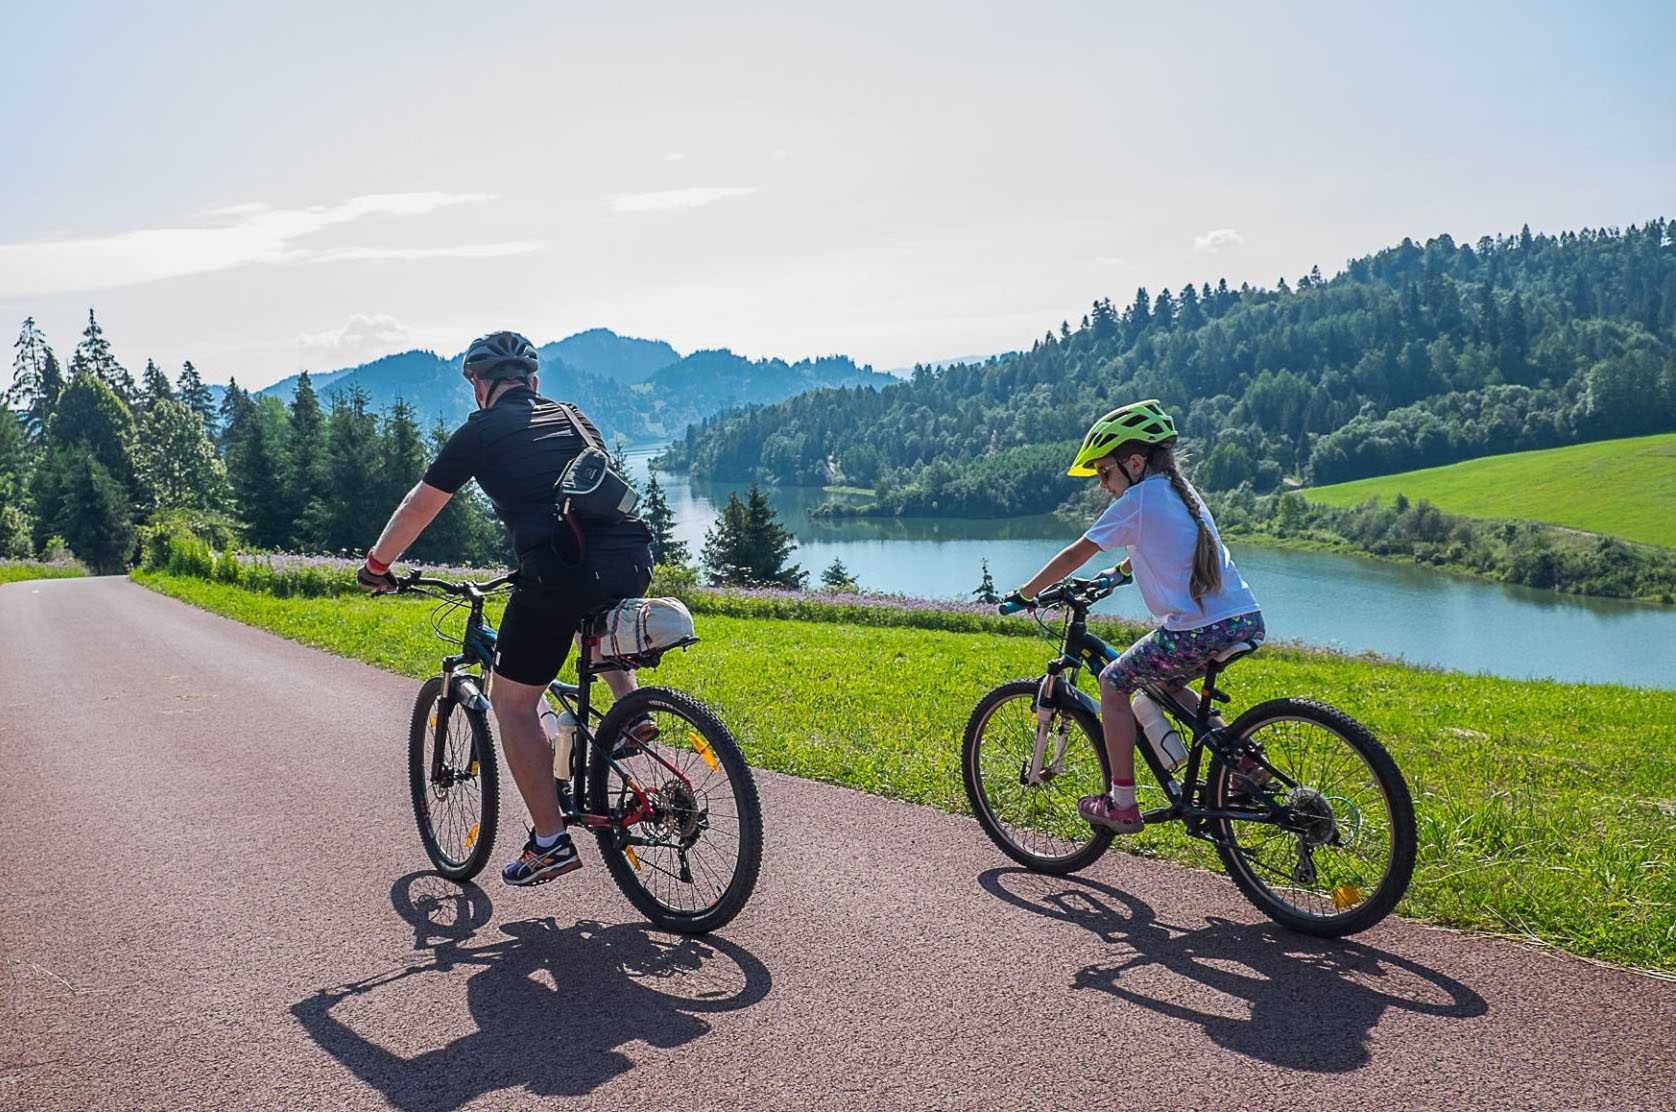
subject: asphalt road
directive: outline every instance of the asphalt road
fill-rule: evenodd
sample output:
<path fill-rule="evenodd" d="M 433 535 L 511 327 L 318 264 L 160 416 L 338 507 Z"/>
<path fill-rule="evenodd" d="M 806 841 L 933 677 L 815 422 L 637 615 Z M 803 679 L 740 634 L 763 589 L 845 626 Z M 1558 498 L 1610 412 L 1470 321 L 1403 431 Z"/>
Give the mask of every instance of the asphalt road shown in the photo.
<path fill-rule="evenodd" d="M 540 889 L 458 888 L 426 873 L 405 796 L 405 730 L 416 684 L 192 609 L 118 579 L 29 582 L 0 586 L 0 1105 L 31 1109 L 578 1106 L 663 1108 L 1642 1107 L 1676 1106 L 1676 985 L 1504 942 L 1393 922 L 1346 943 L 1314 942 L 1271 927 L 1220 877 L 1113 854 L 1080 879 L 1041 878 L 1009 867 L 970 820 L 782 776 L 760 773 L 769 840 L 761 881 L 748 909 L 718 937 L 688 941 L 644 929 L 584 840 L 590 867 Z M 502 804 L 514 829 L 522 810 L 508 782 Z"/>

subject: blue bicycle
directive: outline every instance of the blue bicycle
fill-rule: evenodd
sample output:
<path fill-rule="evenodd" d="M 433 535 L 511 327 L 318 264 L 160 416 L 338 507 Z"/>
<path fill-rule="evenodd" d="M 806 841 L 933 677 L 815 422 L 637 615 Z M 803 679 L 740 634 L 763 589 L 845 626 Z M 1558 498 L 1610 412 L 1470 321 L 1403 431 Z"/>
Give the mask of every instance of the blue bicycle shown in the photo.
<path fill-rule="evenodd" d="M 1229 697 L 1215 686 L 1222 671 L 1260 646 L 1242 642 L 1211 663 L 1198 697 L 1181 682 L 1143 688 L 1190 745 L 1165 748 L 1138 736 L 1136 748 L 1157 784 L 1146 823 L 1182 822 L 1187 835 L 1212 843 L 1234 883 L 1255 906 L 1287 928 L 1333 938 L 1364 930 L 1387 916 L 1407 890 L 1415 861 L 1417 833 L 1410 791 L 1393 759 L 1368 729 L 1337 708 L 1310 699 L 1278 698 L 1251 707 L 1228 726 L 1214 708 Z M 1086 868 L 1107 850 L 1114 834 L 1083 821 L 1076 808 L 1081 797 L 1110 789 L 1110 771 L 1096 701 L 1075 684 L 1084 667 L 1094 677 L 1119 654 L 1086 627 L 1090 607 L 1129 580 L 1068 578 L 1040 593 L 1036 620 L 1061 646 L 1041 677 L 1003 683 L 980 699 L 964 729 L 962 775 L 971 807 L 984 831 L 1007 856 L 1033 870 L 1060 875 Z M 1063 607 L 1064 629 L 1056 635 L 1039 615 Z"/>

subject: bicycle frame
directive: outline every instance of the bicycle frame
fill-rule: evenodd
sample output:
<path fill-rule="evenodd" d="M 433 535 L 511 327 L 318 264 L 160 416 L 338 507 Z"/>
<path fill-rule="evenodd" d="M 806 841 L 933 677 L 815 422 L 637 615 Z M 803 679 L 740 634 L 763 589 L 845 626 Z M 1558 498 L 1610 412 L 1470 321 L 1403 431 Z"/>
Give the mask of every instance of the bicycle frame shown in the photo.
<path fill-rule="evenodd" d="M 605 715 L 591 705 L 591 690 L 595 677 L 622 666 L 608 660 L 601 668 L 593 660 L 594 638 L 583 635 L 577 662 L 578 684 L 569 684 L 555 678 L 547 689 L 576 718 L 577 738 L 571 752 L 570 779 L 555 779 L 559 805 L 566 822 L 595 830 L 616 829 L 625 845 L 665 845 L 662 841 L 625 832 L 654 814 L 657 804 L 636 778 L 598 745 L 591 724 Z M 461 642 L 462 651 L 442 660 L 444 712 L 459 702 L 481 711 L 489 710 L 498 632 L 483 617 L 485 599 L 496 589 L 516 582 L 515 573 L 483 584 L 468 583 L 456 584 L 415 575 L 402 582 L 404 588 L 431 587 L 467 599 L 470 608 Z M 633 807 L 616 813 L 607 809 L 605 800 L 597 801 L 598 810 L 589 810 L 586 796 L 590 747 L 600 750 L 593 759 L 607 761 L 635 796 Z M 444 760 L 444 739 L 438 736 L 433 747 L 432 782 L 444 781 L 448 774 Z M 654 750 L 640 750 L 691 789 L 689 778 Z M 480 689 L 465 669 L 474 666 L 480 670 L 482 682 Z M 435 730 L 444 731 L 448 713 L 437 714 Z"/>
<path fill-rule="evenodd" d="M 1215 681 L 1225 665 L 1214 661 L 1207 668 L 1196 708 L 1190 709 L 1169 686 L 1144 684 L 1141 689 L 1192 734 L 1181 781 L 1161 765 L 1136 728 L 1136 748 L 1170 801 L 1168 805 L 1143 812 L 1143 820 L 1149 824 L 1183 820 L 1188 835 L 1216 842 L 1222 839 L 1206 830 L 1206 823 L 1217 820 L 1257 821 L 1289 828 L 1290 809 L 1278 803 L 1263 811 L 1251 808 L 1219 808 L 1208 805 L 1209 783 L 1199 777 L 1206 752 L 1232 760 L 1237 758 L 1223 727 L 1212 726 L 1215 702 L 1228 702 L 1228 696 L 1216 688 Z M 1053 706 L 1069 711 L 1073 704 L 1099 719 L 1098 704 L 1076 686 L 1077 675 L 1084 666 L 1096 677 L 1121 654 L 1087 628 L 1088 608 L 1096 599 L 1067 599 L 1070 611 L 1060 655 L 1048 664 L 1043 685 L 1053 684 Z M 1057 773 L 1069 740 L 1062 734 L 1053 762 L 1044 765 L 1046 739 L 1040 730 L 1025 781 L 1038 784 L 1045 773 Z M 1297 785 L 1258 754 L 1252 753 L 1276 782 L 1290 789 Z"/>

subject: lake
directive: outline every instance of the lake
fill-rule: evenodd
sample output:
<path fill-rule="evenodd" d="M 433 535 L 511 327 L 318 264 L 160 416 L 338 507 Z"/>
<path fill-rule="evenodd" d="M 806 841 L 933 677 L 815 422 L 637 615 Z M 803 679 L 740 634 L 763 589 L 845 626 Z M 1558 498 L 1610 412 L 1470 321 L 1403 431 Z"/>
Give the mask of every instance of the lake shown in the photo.
<path fill-rule="evenodd" d="M 1367 650 L 1421 664 L 1519 679 L 1542 678 L 1676 689 L 1676 610 L 1612 600 L 1586 599 L 1476 580 L 1406 564 L 1333 553 L 1301 552 L 1236 542 L 1229 547 L 1262 606 L 1271 637 L 1354 652 Z M 799 543 L 792 559 L 809 572 L 812 585 L 833 559 L 840 559 L 862 588 L 929 598 L 971 598 L 986 559 L 1000 594 L 1028 578 L 1075 536 L 1075 531 L 1049 515 L 998 520 L 906 519 L 811 520 L 807 512 L 833 496 L 811 488 L 767 488 L 771 502 Z M 696 559 L 718 508 L 740 484 L 696 482 L 681 474 L 659 474 L 680 535 Z M 1099 611 L 1144 620 L 1147 615 L 1136 590 L 1124 589 L 1100 605 Z M 630 466 L 642 478 L 651 452 L 630 452 Z M 1110 556 L 1088 570 L 1111 563 Z"/>

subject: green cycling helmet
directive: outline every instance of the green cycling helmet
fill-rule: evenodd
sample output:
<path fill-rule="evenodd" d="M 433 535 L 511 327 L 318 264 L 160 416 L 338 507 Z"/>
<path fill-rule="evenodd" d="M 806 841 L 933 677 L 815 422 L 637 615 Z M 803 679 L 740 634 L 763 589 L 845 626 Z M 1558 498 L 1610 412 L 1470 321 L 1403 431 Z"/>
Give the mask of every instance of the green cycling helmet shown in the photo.
<path fill-rule="evenodd" d="M 1097 475 L 1091 463 L 1109 454 L 1121 444 L 1132 441 L 1155 444 L 1175 439 L 1177 433 L 1173 420 L 1163 409 L 1157 399 L 1149 399 L 1120 407 L 1104 415 L 1091 426 L 1067 474 L 1080 477 Z"/>

